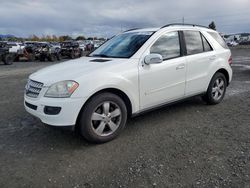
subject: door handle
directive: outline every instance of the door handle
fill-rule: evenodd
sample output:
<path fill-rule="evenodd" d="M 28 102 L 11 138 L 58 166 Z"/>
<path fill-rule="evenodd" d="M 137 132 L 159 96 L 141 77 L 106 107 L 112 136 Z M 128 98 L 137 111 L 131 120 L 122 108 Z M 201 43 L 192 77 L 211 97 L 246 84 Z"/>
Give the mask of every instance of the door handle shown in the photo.
<path fill-rule="evenodd" d="M 212 56 L 208 59 L 211 60 L 215 60 L 216 58 L 215 54 L 214 56 Z"/>
<path fill-rule="evenodd" d="M 181 64 L 177 66 L 176 69 L 177 70 L 184 69 L 185 68 L 185 64 Z"/>

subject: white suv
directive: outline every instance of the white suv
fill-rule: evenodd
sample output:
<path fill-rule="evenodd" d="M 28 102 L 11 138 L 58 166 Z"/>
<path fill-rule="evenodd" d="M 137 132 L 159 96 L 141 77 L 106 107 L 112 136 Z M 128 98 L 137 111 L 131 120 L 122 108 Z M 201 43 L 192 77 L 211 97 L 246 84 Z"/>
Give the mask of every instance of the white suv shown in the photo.
<path fill-rule="evenodd" d="M 199 95 L 209 104 L 217 104 L 221 102 L 225 94 L 226 88 L 232 79 L 231 58 L 231 53 L 221 36 L 215 31 L 204 27 L 193 25 L 177 25 L 171 24 L 160 28 L 138 29 L 127 31 L 116 36 L 105 43 L 88 56 L 51 66 L 38 71 L 30 75 L 26 88 L 24 104 L 27 111 L 41 119 L 42 122 L 55 126 L 67 126 L 77 125 L 81 133 L 87 140 L 100 143 L 109 141 L 116 137 L 122 130 L 125 126 L 127 117 L 139 114 L 147 110 L 167 104 L 189 97 Z"/>

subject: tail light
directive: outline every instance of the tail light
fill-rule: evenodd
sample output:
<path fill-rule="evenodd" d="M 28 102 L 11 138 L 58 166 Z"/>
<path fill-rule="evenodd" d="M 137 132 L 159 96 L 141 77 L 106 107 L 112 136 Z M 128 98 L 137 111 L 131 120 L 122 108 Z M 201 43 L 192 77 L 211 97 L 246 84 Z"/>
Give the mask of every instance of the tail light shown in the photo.
<path fill-rule="evenodd" d="M 229 65 L 233 64 L 232 63 L 232 56 L 230 56 L 230 58 L 228 60 Z"/>

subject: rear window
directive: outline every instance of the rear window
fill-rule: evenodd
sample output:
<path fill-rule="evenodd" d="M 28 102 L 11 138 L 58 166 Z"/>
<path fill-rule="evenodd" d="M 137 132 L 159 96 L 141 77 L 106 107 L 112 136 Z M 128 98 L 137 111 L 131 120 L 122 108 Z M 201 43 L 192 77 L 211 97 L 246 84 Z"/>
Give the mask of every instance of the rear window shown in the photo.
<path fill-rule="evenodd" d="M 191 55 L 201 53 L 203 52 L 203 45 L 200 33 L 199 31 L 184 31 L 185 42 L 186 42 L 187 55 Z"/>
<path fill-rule="evenodd" d="M 228 49 L 228 47 L 223 38 L 216 32 L 207 32 L 223 47 L 223 48 Z"/>
<path fill-rule="evenodd" d="M 203 45 L 204 47 L 204 52 L 212 51 L 213 50 L 211 46 L 202 34 Z"/>

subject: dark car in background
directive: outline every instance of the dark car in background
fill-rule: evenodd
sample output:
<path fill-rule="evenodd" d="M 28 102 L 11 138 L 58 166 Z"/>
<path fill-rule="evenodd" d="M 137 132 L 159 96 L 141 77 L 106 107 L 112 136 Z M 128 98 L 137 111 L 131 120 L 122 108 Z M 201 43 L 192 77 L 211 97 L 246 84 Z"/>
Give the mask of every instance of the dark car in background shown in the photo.
<path fill-rule="evenodd" d="M 68 57 L 72 59 L 79 57 L 81 57 L 83 54 L 83 50 L 79 47 L 79 43 L 75 41 L 66 41 L 61 43 L 61 55 L 64 57 Z"/>
<path fill-rule="evenodd" d="M 60 53 L 61 49 L 58 47 L 49 43 L 42 43 L 39 48 L 38 50 L 39 58 L 40 61 L 44 61 L 47 60 L 52 62 L 58 60 L 62 59 L 61 58 L 61 54 Z"/>
<path fill-rule="evenodd" d="M 12 64 L 15 57 L 15 54 L 14 53 L 10 53 L 9 48 L 10 50 L 10 46 L 7 46 L 9 45 L 5 42 L 0 42 L 0 62 L 2 62 L 6 65 L 8 65 Z"/>
<path fill-rule="evenodd" d="M 41 44 L 38 42 L 34 42 L 30 41 L 32 42 L 25 42 L 24 44 L 24 48 L 23 48 L 18 52 L 16 60 L 18 61 L 22 60 L 31 61 L 36 61 L 34 60 L 38 59 L 39 55 L 38 48 Z"/>

